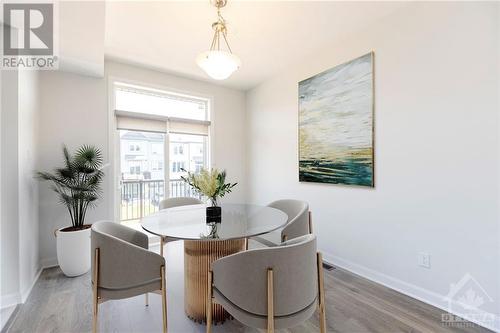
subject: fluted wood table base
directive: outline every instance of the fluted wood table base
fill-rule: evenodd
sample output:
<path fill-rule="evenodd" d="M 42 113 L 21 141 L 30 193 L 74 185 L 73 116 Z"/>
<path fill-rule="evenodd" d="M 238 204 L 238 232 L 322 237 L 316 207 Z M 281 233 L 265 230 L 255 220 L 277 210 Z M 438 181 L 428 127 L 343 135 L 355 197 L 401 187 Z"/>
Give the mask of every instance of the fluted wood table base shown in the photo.
<path fill-rule="evenodd" d="M 239 252 L 245 249 L 245 239 L 238 239 L 236 240 L 227 240 L 193 241 L 185 240 L 184 243 L 184 273 L 185 284 L 184 288 L 185 300 L 185 311 L 188 317 L 193 320 L 201 323 L 206 321 L 206 313 L 208 286 L 208 274 L 211 263 L 219 258 L 235 253 Z M 222 323 L 231 316 L 223 309 L 221 305 L 213 304 L 212 313 L 214 323 Z"/>

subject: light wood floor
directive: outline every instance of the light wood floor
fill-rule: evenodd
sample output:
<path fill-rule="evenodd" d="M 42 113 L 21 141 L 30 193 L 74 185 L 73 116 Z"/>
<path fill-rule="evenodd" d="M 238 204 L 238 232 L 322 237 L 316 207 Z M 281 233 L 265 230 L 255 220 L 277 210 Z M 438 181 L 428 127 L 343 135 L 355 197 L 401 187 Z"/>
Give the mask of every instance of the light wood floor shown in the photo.
<path fill-rule="evenodd" d="M 441 315 L 443 311 L 343 270 L 337 269 L 325 272 L 325 282 L 328 332 L 379 332 L 383 333 L 402 332 L 491 332 L 478 326 L 466 328 L 446 327 L 441 324 Z M 52 268 L 44 271 L 25 304 L 20 309 L 8 332 L 91 332 L 91 293 L 90 274 L 74 278 L 66 278 L 58 268 Z M 150 307 L 144 307 L 144 297 L 140 296 L 120 301 L 110 301 L 100 305 L 99 324 L 101 332 L 161 332 L 161 300 L 159 295 L 150 294 Z M 168 243 L 166 248 L 167 270 L 168 318 L 169 332 L 181 333 L 200 333 L 205 331 L 205 326 L 192 322 L 186 318 L 183 312 L 183 259 L 182 242 Z M 214 327 L 213 332 L 259 332 L 245 327 L 233 320 Z M 309 321 L 292 329 L 279 331 L 292 333 L 319 332 L 317 313 Z"/>

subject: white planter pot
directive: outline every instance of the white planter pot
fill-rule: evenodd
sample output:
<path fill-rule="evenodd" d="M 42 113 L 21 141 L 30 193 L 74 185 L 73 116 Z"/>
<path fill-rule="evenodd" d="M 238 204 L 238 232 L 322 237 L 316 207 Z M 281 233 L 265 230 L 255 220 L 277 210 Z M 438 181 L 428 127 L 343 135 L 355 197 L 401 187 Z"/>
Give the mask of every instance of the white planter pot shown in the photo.
<path fill-rule="evenodd" d="M 75 231 L 60 231 L 64 228 L 55 231 L 57 242 L 57 255 L 58 263 L 61 269 L 66 276 L 71 277 L 78 276 L 88 272 L 91 266 L 91 249 L 90 251 L 91 244 L 90 240 L 91 232 L 91 228 Z"/>

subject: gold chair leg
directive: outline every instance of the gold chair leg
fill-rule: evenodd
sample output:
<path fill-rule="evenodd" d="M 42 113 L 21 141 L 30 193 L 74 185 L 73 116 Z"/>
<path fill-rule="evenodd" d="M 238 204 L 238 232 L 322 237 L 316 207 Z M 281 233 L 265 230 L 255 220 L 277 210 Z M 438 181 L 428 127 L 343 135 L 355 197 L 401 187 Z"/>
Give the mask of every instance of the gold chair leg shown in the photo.
<path fill-rule="evenodd" d="M 167 309 L 166 288 L 166 283 L 165 266 L 161 266 L 161 272 L 160 270 L 161 280 L 161 287 L 162 305 L 162 309 L 163 329 L 163 333 L 167 333 Z"/>
<path fill-rule="evenodd" d="M 149 296 L 147 292 L 145 295 L 145 306 L 149 306 Z"/>
<path fill-rule="evenodd" d="M 308 214 L 309 216 L 309 233 L 311 234 L 313 233 L 312 220 L 312 213 L 310 210 Z"/>
<path fill-rule="evenodd" d="M 322 333 L 326 333 L 326 316 L 325 301 L 324 282 L 323 280 L 322 255 L 319 251 L 317 254 L 317 263 L 318 279 L 319 301 L 318 307 L 320 323 L 320 332 Z"/>
<path fill-rule="evenodd" d="M 98 302 L 98 287 L 99 265 L 99 248 L 95 249 L 94 261 L 94 265 L 93 288 L 93 315 L 92 332 L 95 333 L 97 332 Z"/>
<path fill-rule="evenodd" d="M 212 319 L 212 285 L 213 275 L 212 271 L 209 271 L 208 276 L 208 287 L 207 300 L 206 321 L 206 331 L 207 333 L 211 333 Z"/>
<path fill-rule="evenodd" d="M 270 333 L 274 333 L 274 308 L 273 281 L 273 272 L 272 268 L 269 268 L 267 272 L 267 307 L 268 305 L 267 332 Z"/>
<path fill-rule="evenodd" d="M 164 239 L 161 235 L 160 237 L 160 255 L 163 256 L 164 248 Z"/>

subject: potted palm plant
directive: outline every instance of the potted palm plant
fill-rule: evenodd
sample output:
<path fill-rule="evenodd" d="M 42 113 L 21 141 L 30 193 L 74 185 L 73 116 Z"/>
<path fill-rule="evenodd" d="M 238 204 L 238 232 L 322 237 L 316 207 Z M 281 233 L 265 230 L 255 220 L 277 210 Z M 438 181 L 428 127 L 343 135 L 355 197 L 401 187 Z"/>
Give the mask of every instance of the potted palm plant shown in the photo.
<path fill-rule="evenodd" d="M 187 172 L 186 176 L 181 176 L 181 179 L 192 187 L 195 191 L 209 199 L 211 206 L 206 208 L 207 223 L 212 222 L 221 222 L 221 208 L 218 204 L 218 199 L 231 192 L 233 187 L 237 185 L 237 183 L 225 183 L 226 175 L 226 170 L 219 171 L 216 167 L 210 170 L 204 168 L 198 173 Z M 187 171 L 183 169 L 181 170 L 185 172 Z"/>
<path fill-rule="evenodd" d="M 57 254 L 58 264 L 66 276 L 76 276 L 86 273 L 90 268 L 91 261 L 90 252 L 90 224 L 85 224 L 87 209 L 95 207 L 101 193 L 101 186 L 104 174 L 102 170 L 103 159 L 101 151 L 93 146 L 83 145 L 71 155 L 66 146 L 63 146 L 64 166 L 56 169 L 52 172 L 37 172 L 37 177 L 43 181 L 50 181 L 52 189 L 57 195 L 61 204 L 67 208 L 71 222 L 71 226 L 67 226 L 54 231 L 57 241 Z"/>

